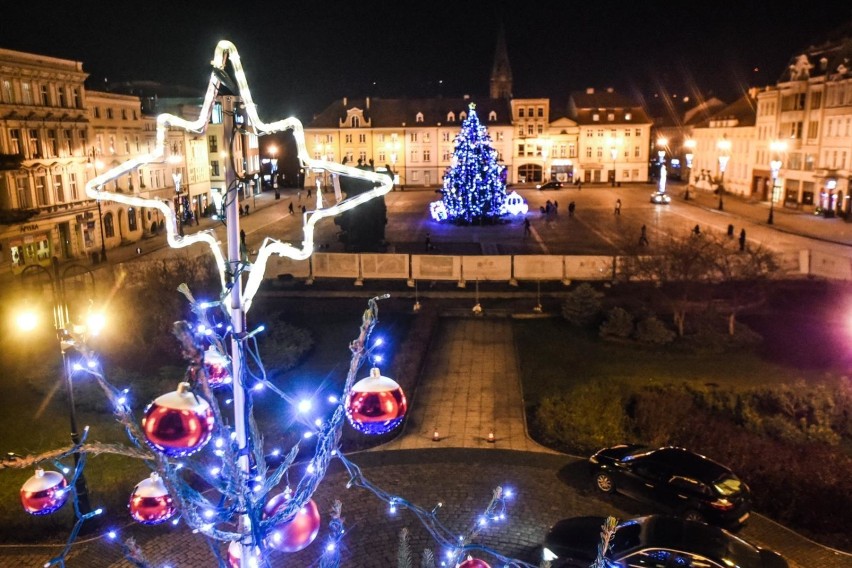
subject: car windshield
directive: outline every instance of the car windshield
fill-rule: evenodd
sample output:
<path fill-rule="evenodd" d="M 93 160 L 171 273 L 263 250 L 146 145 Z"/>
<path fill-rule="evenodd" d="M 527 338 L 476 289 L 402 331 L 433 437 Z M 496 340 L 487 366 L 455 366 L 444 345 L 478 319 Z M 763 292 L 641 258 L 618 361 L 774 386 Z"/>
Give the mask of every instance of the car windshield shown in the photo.
<path fill-rule="evenodd" d="M 726 476 L 716 481 L 713 485 L 717 492 L 724 496 L 729 496 L 739 494 L 742 490 L 743 484 L 738 478 L 731 476 Z"/>

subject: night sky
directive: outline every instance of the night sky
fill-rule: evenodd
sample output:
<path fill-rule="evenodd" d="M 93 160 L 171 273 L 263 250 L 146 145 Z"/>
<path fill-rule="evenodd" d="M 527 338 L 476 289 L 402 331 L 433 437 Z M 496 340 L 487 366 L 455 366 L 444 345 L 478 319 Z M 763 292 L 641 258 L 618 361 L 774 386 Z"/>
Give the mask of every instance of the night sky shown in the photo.
<path fill-rule="evenodd" d="M 748 87 L 775 83 L 791 56 L 852 19 L 852 8 L 841 0 L 800 0 L 796 9 L 784 9 L 780 4 L 746 0 L 705 2 L 664 1 L 592 3 L 561 0 L 548 2 L 520 1 L 476 2 L 435 0 L 330 2 L 326 1 L 234 2 L 90 1 L 54 2 L 18 0 L 13 7 L 4 2 L 0 47 L 83 61 L 85 70 L 91 74 L 89 88 L 103 88 L 105 81 L 149 80 L 204 89 L 209 75 L 209 63 L 219 38 L 234 42 L 242 58 L 262 119 L 270 120 L 293 114 L 304 120 L 342 96 L 413 97 L 486 95 L 499 26 L 504 23 L 516 97 L 549 97 L 563 102 L 571 90 L 612 86 L 621 92 L 650 98 L 655 91 L 681 95 L 694 88 L 730 101 Z"/>

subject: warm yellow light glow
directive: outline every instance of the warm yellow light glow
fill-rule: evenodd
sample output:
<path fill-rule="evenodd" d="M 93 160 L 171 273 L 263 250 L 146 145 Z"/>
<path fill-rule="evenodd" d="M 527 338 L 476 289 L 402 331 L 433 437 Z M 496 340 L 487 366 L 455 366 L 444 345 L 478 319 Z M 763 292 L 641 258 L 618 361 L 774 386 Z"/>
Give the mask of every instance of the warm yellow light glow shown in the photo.
<path fill-rule="evenodd" d="M 724 139 L 725 138 L 721 139 L 717 142 L 717 149 L 723 152 L 727 152 L 730 151 L 732 145 L 730 140 Z"/>
<path fill-rule="evenodd" d="M 277 154 L 278 150 L 277 146 L 273 144 L 268 147 L 268 153 L 274 158 Z"/>
<path fill-rule="evenodd" d="M 663 147 L 667 146 L 669 142 L 667 138 L 663 137 L 661 137 L 657 139 L 657 146 L 662 147 Z"/>
<path fill-rule="evenodd" d="M 93 336 L 99 335 L 101 331 L 105 328 L 106 323 L 106 319 L 104 313 L 89 313 L 87 320 L 87 325 L 89 333 Z"/>
<path fill-rule="evenodd" d="M 787 145 L 785 141 L 775 140 L 770 143 L 770 150 L 775 153 L 782 153 L 787 151 Z"/>
<path fill-rule="evenodd" d="M 38 324 L 38 317 L 35 312 L 29 311 L 25 311 L 20 313 L 19 313 L 16 319 L 17 326 L 21 331 L 28 332 L 32 331 Z"/>
<path fill-rule="evenodd" d="M 694 150 L 696 146 L 696 141 L 693 139 L 687 139 L 682 145 L 690 151 Z"/>

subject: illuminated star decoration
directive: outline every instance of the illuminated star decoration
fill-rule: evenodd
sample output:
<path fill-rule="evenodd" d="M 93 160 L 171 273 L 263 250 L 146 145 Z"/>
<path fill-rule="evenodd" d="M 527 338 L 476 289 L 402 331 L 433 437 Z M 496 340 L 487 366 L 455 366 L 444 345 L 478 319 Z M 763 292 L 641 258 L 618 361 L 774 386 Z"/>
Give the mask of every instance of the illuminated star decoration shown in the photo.
<path fill-rule="evenodd" d="M 222 40 L 217 44 L 212 63 L 213 69 L 198 119 L 192 122 L 167 113 L 157 115 L 156 147 L 152 152 L 129 160 L 90 180 L 85 186 L 86 196 L 98 200 L 112 201 L 130 206 L 157 209 L 166 217 L 167 242 L 173 248 L 181 248 L 196 243 L 206 243 L 213 253 L 219 272 L 223 292 L 227 290 L 225 254 L 212 229 L 184 236 L 178 234 L 177 216 L 167 200 L 154 199 L 103 190 L 104 184 L 147 164 L 164 162 L 166 134 L 169 127 L 177 127 L 196 134 L 203 134 L 210 120 L 214 102 L 222 83 L 215 71 L 225 72 L 225 65 L 230 61 L 247 116 L 247 122 L 253 126 L 257 137 L 291 129 L 296 142 L 298 158 L 304 167 L 373 182 L 376 186 L 368 191 L 341 201 L 332 206 L 307 212 L 303 218 L 304 239 L 301 248 L 267 237 L 259 249 L 246 282 L 243 296 L 247 312 L 264 276 L 267 261 L 273 254 L 295 260 L 305 260 L 312 255 L 314 248 L 314 232 L 316 224 L 323 219 L 334 216 L 387 193 L 392 189 L 392 180 L 388 176 L 325 160 L 317 160 L 310 158 L 306 145 L 304 130 L 300 121 L 292 117 L 270 123 L 264 123 L 259 119 L 236 47 L 231 42 Z"/>

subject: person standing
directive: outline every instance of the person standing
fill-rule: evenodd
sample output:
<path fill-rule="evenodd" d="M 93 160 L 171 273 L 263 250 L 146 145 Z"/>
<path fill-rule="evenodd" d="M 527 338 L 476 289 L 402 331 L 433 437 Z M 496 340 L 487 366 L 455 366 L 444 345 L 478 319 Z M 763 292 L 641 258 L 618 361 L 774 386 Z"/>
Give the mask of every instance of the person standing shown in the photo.
<path fill-rule="evenodd" d="M 576 206 L 574 201 L 571 201 L 568 206 L 569 217 L 573 217 L 575 212 Z"/>
<path fill-rule="evenodd" d="M 524 238 L 531 235 L 531 224 L 528 218 L 524 218 Z"/>
<path fill-rule="evenodd" d="M 620 198 L 616 200 L 614 213 L 616 214 L 614 215 L 620 215 L 621 208 L 622 204 Z"/>
<path fill-rule="evenodd" d="M 727 236 L 732 239 L 734 236 L 734 228 L 733 224 L 729 224 L 727 228 Z"/>
<path fill-rule="evenodd" d="M 740 251 L 745 251 L 746 239 L 746 232 L 744 228 L 743 228 L 740 233 L 739 238 L 739 247 Z"/>
<path fill-rule="evenodd" d="M 643 224 L 641 228 L 639 243 L 640 246 L 648 246 L 649 242 L 647 236 L 647 232 L 646 225 Z"/>
<path fill-rule="evenodd" d="M 288 206 L 289 214 L 292 215 L 294 214 L 294 207 L 292 201 L 291 201 Z"/>

